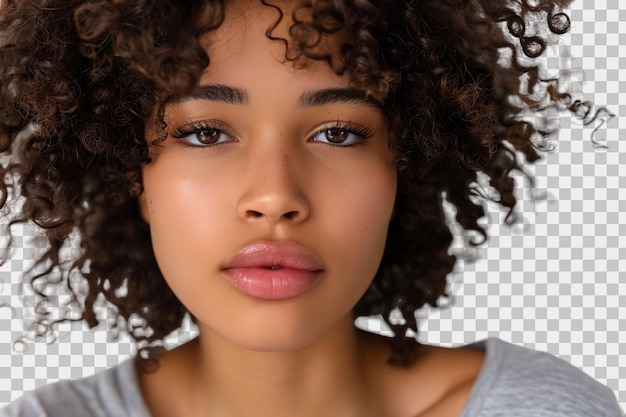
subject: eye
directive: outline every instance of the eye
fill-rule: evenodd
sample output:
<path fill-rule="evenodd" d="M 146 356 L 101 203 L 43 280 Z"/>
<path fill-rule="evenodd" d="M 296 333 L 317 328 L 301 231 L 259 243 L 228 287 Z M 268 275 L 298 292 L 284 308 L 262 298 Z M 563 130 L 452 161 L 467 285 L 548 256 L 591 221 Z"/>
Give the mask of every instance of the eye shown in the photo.
<path fill-rule="evenodd" d="M 175 129 L 172 135 L 175 138 L 184 140 L 189 146 L 198 147 L 207 147 L 233 141 L 233 138 L 224 132 L 221 128 L 209 126 L 206 122 L 195 122 Z"/>
<path fill-rule="evenodd" d="M 182 138 L 191 144 L 195 146 L 201 146 L 212 145 L 220 143 L 227 142 L 231 140 L 231 138 L 223 132 L 219 130 L 215 129 L 210 129 L 208 130 L 202 130 L 194 132 Z"/>
<path fill-rule="evenodd" d="M 312 140 L 316 142 L 321 142 L 336 146 L 354 146 L 360 144 L 363 140 L 372 136 L 372 131 L 364 127 L 359 127 L 348 124 L 349 125 L 340 126 L 340 125 L 323 128 L 318 133 L 313 136 Z"/>

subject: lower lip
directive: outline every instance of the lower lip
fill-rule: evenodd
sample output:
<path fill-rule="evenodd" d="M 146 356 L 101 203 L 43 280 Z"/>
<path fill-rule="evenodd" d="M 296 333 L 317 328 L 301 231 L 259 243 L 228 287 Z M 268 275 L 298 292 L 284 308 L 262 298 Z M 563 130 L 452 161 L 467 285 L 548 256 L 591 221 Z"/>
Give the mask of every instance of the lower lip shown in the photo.
<path fill-rule="evenodd" d="M 307 291 L 317 282 L 321 271 L 312 271 L 296 269 L 284 268 L 273 270 L 262 268 L 231 268 L 223 271 L 228 278 L 238 289 L 247 294 L 259 298 L 276 300 L 294 297 Z"/>

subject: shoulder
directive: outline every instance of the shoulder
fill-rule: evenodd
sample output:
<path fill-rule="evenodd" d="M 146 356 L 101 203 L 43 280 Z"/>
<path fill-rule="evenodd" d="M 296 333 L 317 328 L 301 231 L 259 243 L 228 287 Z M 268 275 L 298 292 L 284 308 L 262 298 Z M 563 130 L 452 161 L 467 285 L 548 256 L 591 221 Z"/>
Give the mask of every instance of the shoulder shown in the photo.
<path fill-rule="evenodd" d="M 373 382 L 373 391 L 382 398 L 383 415 L 397 417 L 458 417 L 470 393 L 473 384 L 483 365 L 485 357 L 484 352 L 467 349 L 452 349 L 422 344 L 417 346 L 417 359 L 408 367 L 390 366 L 387 361 L 390 353 L 388 345 L 379 341 L 380 350 L 377 355 L 378 371 L 372 378 Z"/>
<path fill-rule="evenodd" d="M 513 345 L 498 339 L 489 339 L 483 342 L 465 347 L 469 349 L 484 350 L 486 355 L 485 363 L 473 387 L 462 417 L 528 416 L 537 417 L 568 416 L 621 417 L 622 413 L 612 391 L 569 363 L 550 354 Z"/>
<path fill-rule="evenodd" d="M 118 366 L 84 379 L 63 381 L 57 382 L 37 389 L 24 395 L 0 410 L 0 417 L 89 417 L 93 416 L 104 417 L 112 416 L 121 417 L 148 417 L 142 406 L 135 376 L 133 362 L 129 360 Z"/>

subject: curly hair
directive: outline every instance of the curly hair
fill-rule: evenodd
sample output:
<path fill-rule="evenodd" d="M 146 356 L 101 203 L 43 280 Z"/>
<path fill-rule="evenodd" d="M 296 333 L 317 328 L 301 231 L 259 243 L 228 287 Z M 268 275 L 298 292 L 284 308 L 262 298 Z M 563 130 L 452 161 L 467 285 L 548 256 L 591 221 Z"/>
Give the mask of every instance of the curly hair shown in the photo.
<path fill-rule="evenodd" d="M 10 190 L 23 199 L 21 211 L 10 216 L 10 224 L 33 222 L 45 231 L 49 245 L 37 263 L 46 267 L 30 279 L 42 302 L 46 299 L 45 286 L 68 284 L 83 315 L 79 318 L 64 317 L 52 322 L 39 310 L 38 323 L 48 330 L 62 320 L 84 320 L 92 327 L 98 324 L 93 304 L 101 296 L 112 306 L 145 357 L 156 357 L 161 340 L 180 326 L 188 311 L 169 289 L 158 268 L 152 250 L 148 226 L 140 216 L 137 199 L 142 190 L 141 169 L 152 160 L 144 133 L 154 115 L 161 115 L 168 96 L 191 92 L 210 61 L 199 37 L 219 27 L 224 19 L 225 1 L 208 0 L 179 2 L 160 0 L 2 0 L 0 20 L 0 154 L 9 154 L 9 163 L 0 168 L 0 205 L 8 215 Z M 288 39 L 277 39 L 271 34 L 284 15 L 280 8 L 265 0 L 262 4 L 280 11 L 280 20 L 266 31 L 268 38 L 285 43 L 285 61 L 325 60 L 337 74 L 347 72 L 354 87 L 383 98 L 383 112 L 389 126 L 391 144 L 398 153 L 399 190 L 382 263 L 369 289 L 353 310 L 355 316 L 381 314 L 393 331 L 391 364 L 409 364 L 414 358 L 416 340 L 404 337 L 408 328 L 417 332 L 414 311 L 426 304 L 436 306 L 439 297 L 446 294 L 446 279 L 457 259 L 448 252 L 453 238 L 444 214 L 443 199 L 456 206 L 456 220 L 464 229 L 488 236 L 478 221 L 485 214 L 477 183 L 478 172 L 484 173 L 499 196 L 496 201 L 511 213 L 515 206 L 513 171 L 520 168 L 515 156 L 522 153 L 528 162 L 535 162 L 544 139 L 551 133 L 532 124 L 527 116 L 536 116 L 553 109 L 569 110 L 584 120 L 590 116 L 590 104 L 572 100 L 555 79 L 542 79 L 539 65 L 530 59 L 541 55 L 552 35 L 567 32 L 571 20 L 561 11 L 570 0 L 310 0 L 295 9 Z M 60 258 L 61 249 L 74 231 L 80 236 L 80 256 L 70 262 Z M 335 58 L 321 47 L 324 37 L 342 32 L 341 59 Z M 70 272 L 82 274 L 86 284 L 83 294 L 70 285 Z M 400 324 L 389 319 L 393 309 L 399 308 L 406 320 Z M 298 18 L 301 8 L 308 9 L 307 19 Z M 62 280 L 48 279 L 52 272 L 61 273 Z M 128 325 L 137 317 L 142 325 Z"/>

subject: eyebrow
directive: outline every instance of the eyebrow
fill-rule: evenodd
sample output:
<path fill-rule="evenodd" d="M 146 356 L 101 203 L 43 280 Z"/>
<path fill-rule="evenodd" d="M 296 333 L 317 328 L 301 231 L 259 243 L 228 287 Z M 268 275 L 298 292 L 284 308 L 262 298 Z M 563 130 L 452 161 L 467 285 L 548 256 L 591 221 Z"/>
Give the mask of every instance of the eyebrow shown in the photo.
<path fill-rule="evenodd" d="M 303 108 L 320 106 L 337 103 L 352 104 L 363 106 L 373 107 L 379 110 L 383 107 L 379 102 L 362 91 L 352 88 L 330 88 L 305 92 L 301 95 L 298 102 L 298 106 Z"/>
<path fill-rule="evenodd" d="M 378 110 L 382 109 L 382 105 L 376 100 L 360 90 L 352 88 L 329 88 L 326 89 L 307 91 L 301 94 L 298 100 L 298 107 L 302 108 L 315 107 L 340 103 L 372 107 Z M 218 84 L 199 85 L 191 92 L 184 96 L 179 96 L 173 97 L 167 102 L 183 102 L 197 99 L 220 102 L 228 104 L 243 105 L 248 105 L 250 101 L 247 92 L 239 88 Z"/>
<path fill-rule="evenodd" d="M 241 89 L 219 84 L 209 84 L 207 85 L 201 85 L 197 87 L 188 94 L 184 96 L 180 96 L 172 97 L 169 101 L 178 103 L 197 99 L 220 102 L 228 104 L 243 105 L 249 105 L 249 99 L 247 93 Z"/>

